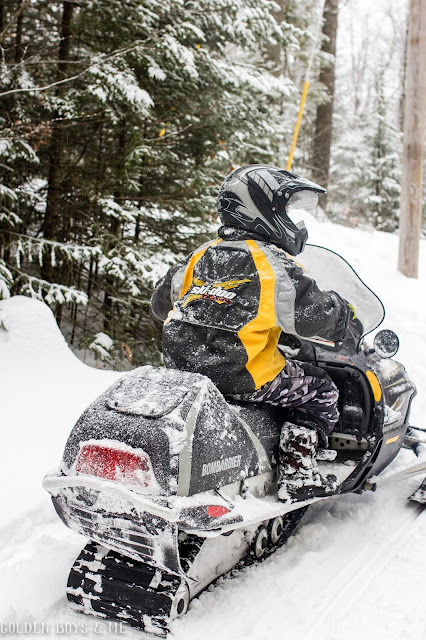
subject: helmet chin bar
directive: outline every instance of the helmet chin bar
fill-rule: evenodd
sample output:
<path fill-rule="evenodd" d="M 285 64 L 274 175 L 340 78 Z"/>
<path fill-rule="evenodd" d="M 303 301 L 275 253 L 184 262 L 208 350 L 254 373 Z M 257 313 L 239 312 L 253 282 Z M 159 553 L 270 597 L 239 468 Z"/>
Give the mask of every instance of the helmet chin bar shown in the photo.
<path fill-rule="evenodd" d="M 300 233 L 294 251 L 287 250 L 291 255 L 295 256 L 303 252 L 305 246 L 308 239 L 308 232 L 305 226 L 303 229 L 300 229 Z"/>

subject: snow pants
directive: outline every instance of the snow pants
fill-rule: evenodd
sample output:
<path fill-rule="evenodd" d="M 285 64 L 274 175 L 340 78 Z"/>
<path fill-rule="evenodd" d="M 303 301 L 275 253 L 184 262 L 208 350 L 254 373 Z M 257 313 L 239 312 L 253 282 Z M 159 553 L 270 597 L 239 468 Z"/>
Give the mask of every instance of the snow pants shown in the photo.
<path fill-rule="evenodd" d="M 337 408 L 338 392 L 337 388 L 325 371 L 311 364 L 294 361 L 287 359 L 285 366 L 276 378 L 248 396 L 244 397 L 245 401 L 262 402 L 293 409 L 298 419 L 291 420 L 314 428 L 325 438 L 330 434 L 339 417 L 339 413 Z"/>

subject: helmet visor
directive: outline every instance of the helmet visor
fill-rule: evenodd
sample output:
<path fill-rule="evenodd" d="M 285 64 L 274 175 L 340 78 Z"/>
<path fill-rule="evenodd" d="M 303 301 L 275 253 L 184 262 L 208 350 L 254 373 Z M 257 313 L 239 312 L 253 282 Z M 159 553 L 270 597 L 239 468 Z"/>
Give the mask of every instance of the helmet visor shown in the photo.
<path fill-rule="evenodd" d="M 315 216 L 318 203 L 318 193 L 310 190 L 301 190 L 293 194 L 290 198 L 287 205 L 287 214 L 290 219 L 296 226 L 300 226 L 300 224 L 303 220 L 303 214 L 306 212 Z"/>

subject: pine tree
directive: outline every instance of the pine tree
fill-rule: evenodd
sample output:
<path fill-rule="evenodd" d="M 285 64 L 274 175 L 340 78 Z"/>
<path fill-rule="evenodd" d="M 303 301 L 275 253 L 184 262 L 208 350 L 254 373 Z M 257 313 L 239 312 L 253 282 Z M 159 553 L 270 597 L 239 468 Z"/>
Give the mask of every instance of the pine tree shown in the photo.
<path fill-rule="evenodd" d="M 393 125 L 389 105 L 384 93 L 384 70 L 378 70 L 374 90 L 374 97 L 368 115 L 352 120 L 352 126 L 348 127 L 346 122 L 341 123 L 340 136 L 333 150 L 332 181 L 330 215 L 336 220 L 354 226 L 358 224 L 371 224 L 379 230 L 393 231 L 398 227 L 401 173 L 400 163 L 402 142 L 401 133 L 397 126 Z"/>
<path fill-rule="evenodd" d="M 400 160 L 402 152 L 402 136 L 399 130 L 392 124 L 390 119 L 384 93 L 384 76 L 381 72 L 376 79 L 376 94 L 373 123 L 375 128 L 366 136 L 365 143 L 370 151 L 370 161 L 367 166 L 366 179 L 366 185 L 369 190 L 369 195 L 366 201 L 366 207 L 369 218 L 378 230 L 394 231 L 398 228 L 399 218 L 401 187 L 401 165 Z"/>
<path fill-rule="evenodd" d="M 336 94 L 334 124 L 335 136 L 332 149 L 331 178 L 328 202 L 328 213 L 336 220 L 351 225 L 362 224 L 388 231 L 396 230 L 399 213 L 402 150 L 401 137 L 401 102 L 404 89 L 406 24 L 400 8 L 395 5 L 360 8 L 347 3 L 341 6 L 340 25 L 345 35 L 338 43 Z"/>
<path fill-rule="evenodd" d="M 0 123 L 4 149 L 0 176 L 3 183 L 1 233 L 2 245 L 0 276 L 4 290 L 36 296 L 53 306 L 60 326 L 74 346 L 92 346 L 94 335 L 103 332 L 113 339 L 116 353 L 132 354 L 133 364 L 158 359 L 158 328 L 149 315 L 149 300 L 153 284 L 166 268 L 212 233 L 217 187 L 232 167 L 247 162 L 276 162 L 276 135 L 280 104 L 292 101 L 291 82 L 268 72 L 267 48 L 274 45 L 297 51 L 307 33 L 284 20 L 279 26 L 272 15 L 275 5 L 268 0 L 165 0 L 160 3 L 149 0 L 83 0 L 78 3 L 65 0 L 59 4 L 28 4 L 21 15 L 19 43 L 11 30 L 6 33 L 0 100 L 7 107 Z M 7 0 L 4 20 L 15 14 L 16 2 Z"/>

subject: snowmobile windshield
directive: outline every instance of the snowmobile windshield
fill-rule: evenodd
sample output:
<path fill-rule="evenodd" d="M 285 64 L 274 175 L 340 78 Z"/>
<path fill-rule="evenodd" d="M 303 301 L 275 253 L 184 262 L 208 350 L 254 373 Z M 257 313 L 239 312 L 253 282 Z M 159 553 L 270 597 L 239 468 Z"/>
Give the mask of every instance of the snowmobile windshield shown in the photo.
<path fill-rule="evenodd" d="M 363 335 L 369 333 L 379 326 L 383 320 L 385 314 L 382 302 L 362 280 L 348 262 L 338 254 L 323 247 L 307 244 L 303 252 L 297 258 L 297 262 L 305 269 L 305 275 L 315 280 L 320 288 L 325 291 L 333 290 L 354 307 L 358 318 L 363 326 Z"/>

